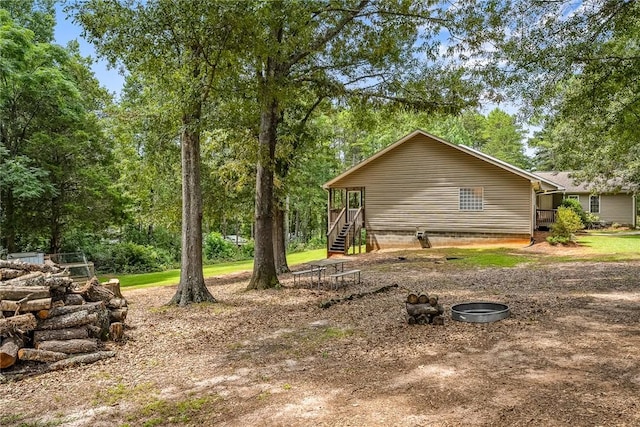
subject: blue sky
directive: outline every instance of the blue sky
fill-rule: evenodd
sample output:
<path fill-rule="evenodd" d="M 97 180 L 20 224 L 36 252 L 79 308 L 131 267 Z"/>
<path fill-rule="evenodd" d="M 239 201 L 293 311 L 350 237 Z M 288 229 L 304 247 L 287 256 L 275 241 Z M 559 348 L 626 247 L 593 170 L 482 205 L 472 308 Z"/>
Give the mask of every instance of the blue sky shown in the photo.
<path fill-rule="evenodd" d="M 71 18 L 66 15 L 62 9 L 62 5 L 58 4 L 56 7 L 56 25 L 54 35 L 56 43 L 66 47 L 68 42 L 75 39 L 79 42 L 82 55 L 92 57 L 95 61 L 92 67 L 96 77 L 105 88 L 117 95 L 120 93 L 124 82 L 124 77 L 118 73 L 117 69 L 109 69 L 106 61 L 98 59 L 93 46 L 81 37 L 81 28 L 72 22 Z"/>

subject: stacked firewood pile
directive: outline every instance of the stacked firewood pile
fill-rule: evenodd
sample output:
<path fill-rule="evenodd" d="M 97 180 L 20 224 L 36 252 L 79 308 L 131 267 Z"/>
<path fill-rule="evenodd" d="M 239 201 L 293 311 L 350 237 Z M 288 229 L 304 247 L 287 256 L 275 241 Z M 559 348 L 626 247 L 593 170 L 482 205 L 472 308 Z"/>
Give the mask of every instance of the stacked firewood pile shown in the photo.
<path fill-rule="evenodd" d="M 444 310 L 441 304 L 438 303 L 438 296 L 434 294 L 421 293 L 421 294 L 410 293 L 407 297 L 406 303 L 407 321 L 410 324 L 427 324 L 444 325 L 444 320 L 443 316 Z"/>
<path fill-rule="evenodd" d="M 120 292 L 119 280 L 115 279 L 101 285 L 95 276 L 83 285 L 74 285 L 68 272 L 51 263 L 43 265 L 0 260 L 0 369 L 17 368 L 21 361 L 26 365 L 36 363 L 43 370 L 55 370 L 82 363 L 90 363 L 116 355 L 113 351 L 104 351 L 103 341 L 110 339 L 119 342 L 123 337 L 124 323 L 127 313 L 127 303 Z"/>

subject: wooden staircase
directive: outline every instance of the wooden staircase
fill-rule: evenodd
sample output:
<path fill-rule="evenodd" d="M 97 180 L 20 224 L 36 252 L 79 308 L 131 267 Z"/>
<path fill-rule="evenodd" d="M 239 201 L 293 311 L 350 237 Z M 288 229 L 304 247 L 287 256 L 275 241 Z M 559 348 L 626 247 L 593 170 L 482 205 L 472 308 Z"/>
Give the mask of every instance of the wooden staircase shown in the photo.
<path fill-rule="evenodd" d="M 345 223 L 334 240 L 330 243 L 329 252 L 331 254 L 344 254 L 346 251 L 346 241 L 348 233 L 351 223 Z"/>

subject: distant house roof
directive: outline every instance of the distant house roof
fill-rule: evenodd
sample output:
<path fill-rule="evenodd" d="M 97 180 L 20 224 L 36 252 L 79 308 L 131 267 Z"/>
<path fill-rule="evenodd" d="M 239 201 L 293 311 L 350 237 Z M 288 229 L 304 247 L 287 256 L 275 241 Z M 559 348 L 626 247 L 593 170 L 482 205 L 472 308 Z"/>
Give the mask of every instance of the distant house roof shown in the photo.
<path fill-rule="evenodd" d="M 578 183 L 572 176 L 573 172 L 569 171 L 552 171 L 550 172 L 535 172 L 535 174 L 547 180 L 554 182 L 563 187 L 567 193 L 590 193 L 598 190 L 595 186 L 590 183 Z M 618 188 L 623 192 L 627 192 L 632 191 L 630 186 L 611 183 L 609 185 L 610 188 Z"/>
<path fill-rule="evenodd" d="M 466 146 L 454 144 L 421 130 L 416 130 L 356 165 L 346 171 L 323 185 L 323 188 L 327 189 L 332 187 L 343 178 L 364 167 L 376 159 L 385 155 L 385 154 L 401 145 L 418 135 L 423 135 L 436 141 L 501 168 L 529 180 L 534 183 L 538 183 L 539 190 L 548 191 L 556 191 L 565 189 L 561 185 L 542 176 L 528 172 L 513 165 Z"/>

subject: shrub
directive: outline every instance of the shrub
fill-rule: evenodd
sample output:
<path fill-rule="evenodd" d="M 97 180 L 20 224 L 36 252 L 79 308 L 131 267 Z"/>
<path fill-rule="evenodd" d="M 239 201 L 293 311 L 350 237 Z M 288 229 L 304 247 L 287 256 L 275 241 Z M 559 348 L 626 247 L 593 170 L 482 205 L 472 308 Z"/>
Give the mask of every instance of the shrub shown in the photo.
<path fill-rule="evenodd" d="M 579 201 L 575 199 L 565 199 L 561 202 L 560 207 L 564 207 L 569 208 L 574 211 L 579 218 L 584 227 L 588 227 L 592 224 L 587 214 L 582 207 Z"/>
<path fill-rule="evenodd" d="M 583 221 L 585 228 L 593 228 L 594 224 L 598 224 L 600 220 L 599 216 L 595 214 L 591 213 L 586 213 L 586 222 Z"/>
<path fill-rule="evenodd" d="M 572 208 L 562 206 L 558 208 L 557 218 L 551 230 L 551 235 L 546 239 L 552 244 L 563 243 L 568 243 L 575 240 L 574 233 L 584 228 L 584 226 L 577 213 Z"/>
<path fill-rule="evenodd" d="M 205 236 L 204 247 L 204 253 L 207 259 L 212 260 L 222 260 L 233 259 L 238 253 L 237 247 L 231 242 L 227 240 L 218 232 L 212 232 Z"/>
<path fill-rule="evenodd" d="M 255 243 L 253 240 L 249 240 L 243 245 L 239 247 L 240 256 L 245 259 L 249 259 L 254 257 Z"/>
<path fill-rule="evenodd" d="M 108 273 L 143 273 L 163 270 L 172 267 L 172 256 L 168 251 L 147 245 L 141 245 L 129 242 L 114 243 L 97 245 L 91 248 L 86 255 L 88 259 L 92 260 L 96 269 L 101 272 Z"/>

